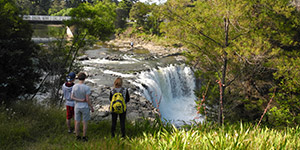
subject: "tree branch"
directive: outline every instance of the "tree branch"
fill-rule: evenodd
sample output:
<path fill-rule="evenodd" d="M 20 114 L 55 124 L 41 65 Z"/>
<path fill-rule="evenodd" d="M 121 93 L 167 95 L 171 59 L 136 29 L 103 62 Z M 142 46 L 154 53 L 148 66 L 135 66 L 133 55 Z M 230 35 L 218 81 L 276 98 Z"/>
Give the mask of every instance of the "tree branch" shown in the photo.
<path fill-rule="evenodd" d="M 257 129 L 260 124 L 265 114 L 270 106 L 271 103 L 275 95 L 276 89 L 275 87 L 273 94 L 273 95 L 270 100 L 268 104 L 267 105 L 267 106 L 264 111 L 260 119 L 258 124 L 257 125 L 256 127 Z"/>
<path fill-rule="evenodd" d="M 44 83 L 50 74 L 50 73 L 49 71 L 42 81 L 37 89 L 35 93 L 31 98 L 30 100 L 32 101 L 33 99 L 37 94 Z"/>
<path fill-rule="evenodd" d="M 195 26 L 195 25 L 190 23 L 189 21 L 185 21 L 183 17 L 179 15 L 178 15 L 168 8 L 167 9 L 168 11 L 173 14 L 180 19 L 177 21 L 181 22 L 185 22 L 184 21 L 188 23 L 189 27 L 190 26 L 197 31 L 198 30 Z M 209 36 L 203 33 L 203 31 L 198 31 L 199 34 L 205 37 L 214 43 L 220 46 L 221 47 L 225 47 L 219 42 L 218 42 Z M 175 20 L 176 20 L 175 17 L 168 16 L 170 17 L 168 18 L 171 18 Z"/>
<path fill-rule="evenodd" d="M 213 67 L 218 74 L 220 76 L 221 76 L 218 70 L 218 67 L 214 64 L 213 64 L 211 59 L 210 59 L 208 55 L 210 55 L 205 52 L 207 51 L 202 50 L 202 48 L 198 46 L 198 45 L 188 41 L 184 40 L 183 41 L 183 42 L 188 43 L 191 45 L 192 45 L 197 48 L 202 52 L 204 53 L 204 54 L 207 58 L 207 59 Z"/>

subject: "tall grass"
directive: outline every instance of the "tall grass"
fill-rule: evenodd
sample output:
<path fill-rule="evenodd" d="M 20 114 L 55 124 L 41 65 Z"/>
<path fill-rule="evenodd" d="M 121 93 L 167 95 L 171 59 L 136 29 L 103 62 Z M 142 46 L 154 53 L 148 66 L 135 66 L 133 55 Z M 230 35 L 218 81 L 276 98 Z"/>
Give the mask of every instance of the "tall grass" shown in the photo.
<path fill-rule="evenodd" d="M 0 110 L 0 149 L 13 149 L 19 147 L 24 147 L 28 143 L 35 142 L 41 137 L 49 137 L 54 134 L 60 134 L 64 129 L 63 124 L 64 126 L 65 119 L 61 113 L 62 111 L 58 109 L 48 108 L 34 104 L 36 103 L 29 102 L 31 103 L 25 102 L 21 102 L 8 108 L 3 104 L 1 105 Z"/>
<path fill-rule="evenodd" d="M 265 127 L 266 128 L 257 129 L 252 125 L 239 124 L 241 126 L 235 125 L 228 125 L 225 127 L 212 128 L 204 125 L 206 129 L 200 131 L 198 127 L 187 131 L 183 129 L 179 130 L 175 128 L 173 130 L 171 133 L 162 131 L 152 134 L 144 134 L 143 138 L 130 139 L 131 144 L 134 149 L 202 149 L 237 149 L 241 150 L 245 149 L 250 150 L 257 149 L 261 150 L 270 149 L 299 149 L 300 147 L 297 142 L 299 135 L 300 131 L 299 127 L 293 128 L 288 128 L 284 130 L 279 131 Z"/>
<path fill-rule="evenodd" d="M 79 142 L 75 140 L 75 134 L 67 134 L 65 122 L 65 112 L 57 108 L 47 108 L 31 103 L 21 103 L 9 108 L 1 106 L 0 120 L 1 118 L 0 129 L 0 149 L 71 149 L 103 149 L 116 150 L 123 149 L 127 150 L 136 149 L 148 149 L 152 150 L 161 149 L 226 149 L 241 149 L 250 150 L 254 149 L 258 150 L 273 149 L 299 149 L 300 145 L 298 143 L 300 135 L 300 127 L 293 128 L 277 129 L 262 127 L 256 128 L 255 125 L 245 123 L 233 124 L 228 124 L 223 126 L 219 126 L 215 124 L 201 124 L 190 126 L 184 126 L 179 129 L 169 124 L 166 125 L 158 119 L 153 122 L 146 120 L 134 123 L 126 122 L 126 134 L 128 137 L 124 139 L 119 137 L 111 138 L 110 133 L 110 121 L 93 122 L 92 120 L 89 124 L 88 130 L 89 142 Z M 120 128 L 118 125 L 116 133 L 120 133 Z"/>

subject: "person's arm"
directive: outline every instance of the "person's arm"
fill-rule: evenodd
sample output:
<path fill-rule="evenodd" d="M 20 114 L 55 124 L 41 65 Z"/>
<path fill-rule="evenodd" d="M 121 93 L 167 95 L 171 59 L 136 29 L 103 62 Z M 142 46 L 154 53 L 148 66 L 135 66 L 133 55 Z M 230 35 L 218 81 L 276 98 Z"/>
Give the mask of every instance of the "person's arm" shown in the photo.
<path fill-rule="evenodd" d="M 126 103 L 130 101 L 130 95 L 128 91 L 128 89 L 126 89 L 126 96 L 125 101 Z"/>
<path fill-rule="evenodd" d="M 71 94 L 71 99 L 72 99 L 79 102 L 84 102 L 85 100 L 86 99 L 81 99 L 75 98 L 73 94 Z"/>
<path fill-rule="evenodd" d="M 85 99 L 91 109 L 92 112 L 94 112 L 94 109 L 90 101 L 89 96 L 90 95 L 86 95 L 86 99 Z"/>
<path fill-rule="evenodd" d="M 112 99 L 112 95 L 113 97 L 112 92 L 111 90 L 110 93 L 109 99 L 111 102 Z"/>

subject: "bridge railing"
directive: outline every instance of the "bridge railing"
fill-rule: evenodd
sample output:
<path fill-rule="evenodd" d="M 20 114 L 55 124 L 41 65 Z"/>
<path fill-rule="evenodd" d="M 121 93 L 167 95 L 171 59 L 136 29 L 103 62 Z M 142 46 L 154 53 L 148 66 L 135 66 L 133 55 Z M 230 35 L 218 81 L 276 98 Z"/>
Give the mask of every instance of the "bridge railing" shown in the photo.
<path fill-rule="evenodd" d="M 54 16 L 38 15 L 24 15 L 23 18 L 24 20 L 33 21 L 60 21 L 69 20 L 72 18 L 69 16 Z"/>

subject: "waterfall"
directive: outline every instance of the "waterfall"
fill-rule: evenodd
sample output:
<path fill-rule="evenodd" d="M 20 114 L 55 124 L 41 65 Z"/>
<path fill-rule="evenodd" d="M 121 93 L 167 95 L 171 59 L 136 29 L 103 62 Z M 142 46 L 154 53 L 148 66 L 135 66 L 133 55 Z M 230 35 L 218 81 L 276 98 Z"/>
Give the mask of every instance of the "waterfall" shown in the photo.
<path fill-rule="evenodd" d="M 147 72 L 143 72 L 139 74 L 135 84 L 139 86 L 141 90 L 141 94 L 148 100 L 152 102 L 153 106 L 159 109 L 162 119 L 170 122 L 176 125 L 182 125 L 184 122 L 187 123 L 191 122 L 191 120 L 198 122 L 203 120 L 200 117 L 197 113 L 195 100 L 197 99 L 194 94 L 195 84 L 195 79 L 193 71 L 188 67 L 182 65 L 178 66 L 171 65 L 164 68 L 151 69 L 153 70 Z"/>

